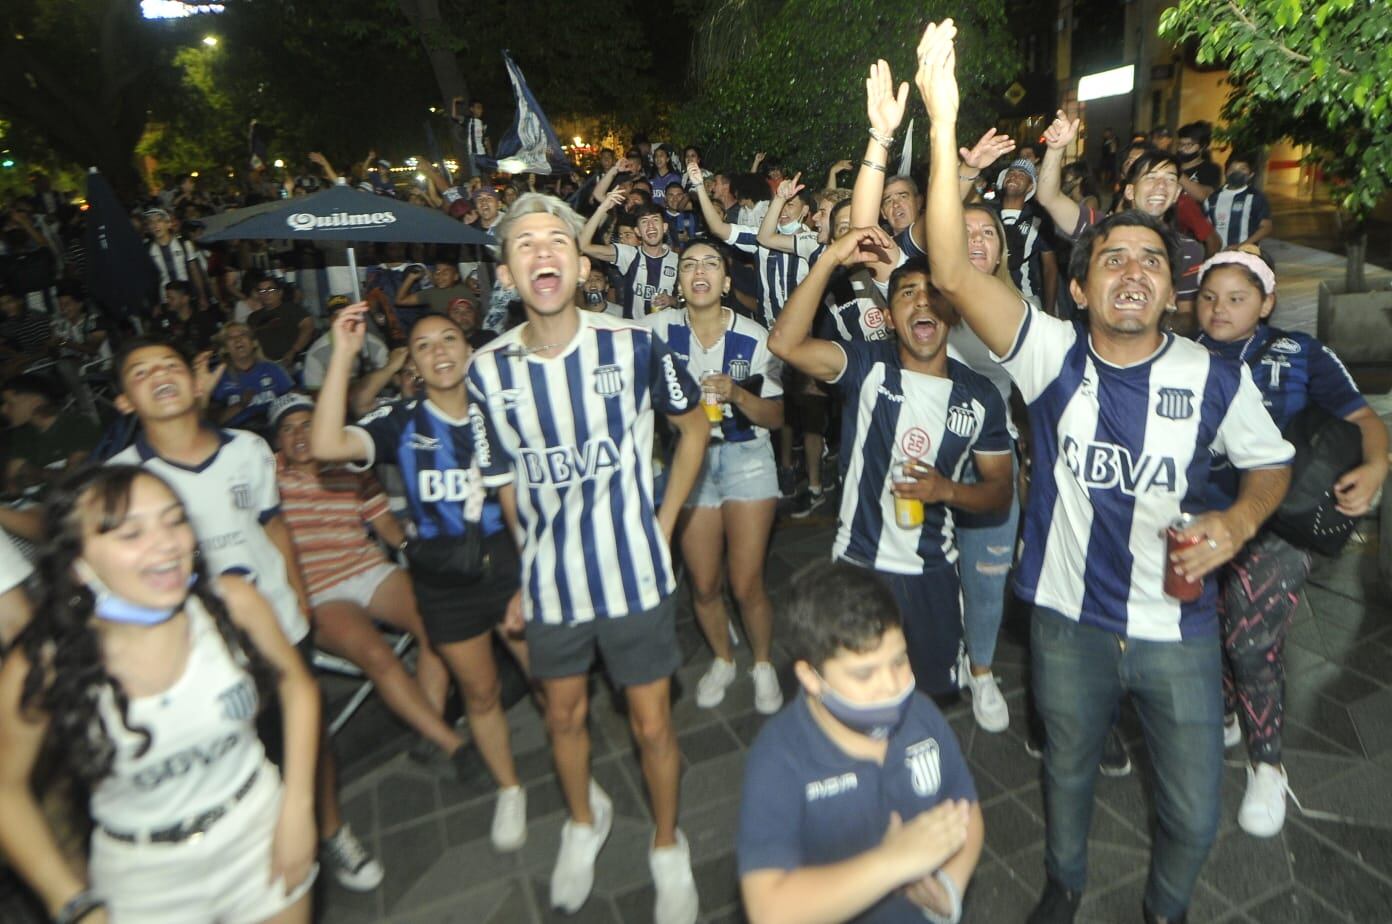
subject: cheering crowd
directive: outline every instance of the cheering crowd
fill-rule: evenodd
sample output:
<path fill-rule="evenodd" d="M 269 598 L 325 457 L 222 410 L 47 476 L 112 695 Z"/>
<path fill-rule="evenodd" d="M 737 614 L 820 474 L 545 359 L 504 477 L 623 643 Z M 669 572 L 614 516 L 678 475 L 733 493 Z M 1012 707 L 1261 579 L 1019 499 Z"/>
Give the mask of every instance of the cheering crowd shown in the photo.
<path fill-rule="evenodd" d="M 1072 922 L 1082 899 L 1096 774 L 1131 770 L 1116 724 L 1123 697 L 1140 715 L 1157 807 L 1143 920 L 1183 922 L 1218 825 L 1224 748 L 1245 748 L 1249 769 L 1237 823 L 1254 838 L 1281 831 L 1289 782 L 1282 764 L 1283 640 L 1314 550 L 1329 552 L 1328 526 L 1366 513 L 1387 474 L 1388 435 L 1332 352 L 1311 337 L 1271 327 L 1278 278 L 1259 246 L 1272 224 L 1246 153 L 1214 165 L 1201 123 L 1117 151 L 1114 202 L 1081 162 L 1063 163 L 1079 125 L 1061 111 L 1035 150 L 993 131 L 959 148 L 953 23 L 926 27 L 913 77 L 931 121 L 927 186 L 889 167 L 910 91 L 880 60 L 865 80 L 868 139 L 859 161 L 839 161 L 820 190 L 763 154 L 749 173 L 709 171 L 697 146 L 604 151 L 593 175 L 460 185 L 426 163 L 408 197 L 486 232 L 489 249 L 385 245 L 362 273 L 363 301 L 336 294 L 320 252 L 270 241 L 199 244 L 214 204 L 187 178 L 133 213 L 146 238 L 152 303 L 147 313 L 112 318 L 84 294 L 68 205 L 45 189 L 10 210 L 5 255 L 46 254 L 53 278 L 10 273 L 1 299 L 9 505 L 0 510 L 0 852 L 56 922 L 308 922 L 319 864 L 348 889 L 376 889 L 384 870 L 344 822 L 311 659 L 316 647 L 358 664 L 393 713 L 463 776 L 481 759 L 497 789 L 489 839 L 499 853 L 523 847 L 529 820 L 504 713 L 508 675 L 542 714 L 567 813 L 549 885 L 551 906 L 573 914 L 587 902 L 615 806 L 590 773 L 589 675 L 597 660 L 624 696 L 652 819 L 653 921 L 694 924 L 701 904 L 678 814 L 681 759 L 672 718 L 678 584 L 683 583 L 712 656 L 692 695 L 706 709 L 747 681 L 765 722 L 747 758 L 736 847 L 743 904 L 751 922 L 957 922 L 988 837 L 970 769 L 936 703 L 965 690 L 981 730 L 1001 733 L 1011 717 L 990 665 L 1009 597 L 1030 613 L 1030 752 L 1043 761 L 1047 883 L 1029 922 Z M 772 598 L 763 571 L 774 524 L 839 502 L 833 548 Z M 1314 486 L 1291 461 L 1312 427 L 1340 428 L 1354 455 Z M 316 153 L 323 179 L 395 196 L 387 164 L 372 157 L 341 172 Z M 1282 505 L 1287 495 L 1324 497 L 1319 528 Z M 409 670 L 378 628 L 403 630 L 421 643 Z M 730 645 L 736 616 L 754 656 L 741 678 Z M 792 655 L 791 683 L 779 684 L 773 640 Z M 452 685 L 466 721 L 445 719 Z M 479 105 L 468 135 L 486 150 Z"/>

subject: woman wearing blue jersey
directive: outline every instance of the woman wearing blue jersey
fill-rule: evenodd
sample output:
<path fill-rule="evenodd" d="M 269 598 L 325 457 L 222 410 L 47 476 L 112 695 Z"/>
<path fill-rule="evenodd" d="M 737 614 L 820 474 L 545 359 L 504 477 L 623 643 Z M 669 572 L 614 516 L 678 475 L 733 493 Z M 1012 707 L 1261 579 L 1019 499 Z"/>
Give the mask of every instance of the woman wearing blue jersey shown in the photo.
<path fill-rule="evenodd" d="M 1362 434 L 1364 463 L 1341 477 L 1333 487 L 1339 510 L 1350 517 L 1364 514 L 1387 474 L 1387 429 L 1354 386 L 1350 376 L 1333 352 L 1305 333 L 1282 331 L 1266 323 L 1275 306 L 1275 274 L 1258 255 L 1229 250 L 1210 259 L 1202 266 L 1197 310 L 1202 332 L 1197 339 L 1216 354 L 1246 363 L 1275 423 L 1283 429 L 1303 407 L 1312 404 L 1358 425 Z M 1283 826 L 1288 781 L 1281 759 L 1284 696 L 1283 646 L 1290 620 L 1310 567 L 1310 556 L 1268 530 L 1261 530 L 1220 572 L 1219 612 L 1225 648 L 1224 694 L 1226 711 L 1225 744 L 1233 747 L 1245 738 L 1248 756 L 1247 789 L 1238 814 L 1239 826 L 1256 837 L 1273 837 Z M 1236 479 L 1227 465 L 1213 472 L 1212 509 L 1228 507 L 1235 497 Z"/>
<path fill-rule="evenodd" d="M 783 425 L 783 405 L 778 363 L 768 353 L 763 327 L 721 305 L 731 285 L 724 256 L 711 242 L 696 242 L 686 248 L 678 264 L 678 285 L 685 307 L 662 310 L 646 320 L 701 383 L 713 423 L 703 469 L 686 502 L 680 523 L 682 554 L 691 579 L 694 613 L 716 657 L 697 685 L 696 702 L 702 709 L 717 706 L 736 677 L 723 592 L 726 576 L 746 629 L 755 660 L 752 671 L 757 710 L 770 715 L 782 706 L 782 696 L 770 658 L 773 613 L 764 583 L 764 565 L 779 492 L 768 432 Z"/>
<path fill-rule="evenodd" d="M 333 319 L 333 351 L 312 422 L 311 447 L 317 460 L 372 466 L 378 459 L 395 462 L 402 471 L 417 536 L 403 544 L 426 633 L 458 684 L 476 746 L 499 788 L 490 840 L 497 851 L 518 850 L 526 840 L 526 796 L 516 774 L 491 636 L 517 586 L 518 567 L 514 545 L 505 527 L 497 498 L 486 494 L 473 452 L 473 430 L 464 374 L 472 352 L 459 325 L 446 316 L 430 315 L 417 320 L 407 339 L 411 357 L 424 384 L 424 398 L 387 405 L 368 414 L 355 426 L 345 425 L 349 375 L 363 344 L 365 302 L 344 309 Z M 466 531 L 481 529 L 486 573 L 476 582 L 465 583 L 460 572 Z"/>

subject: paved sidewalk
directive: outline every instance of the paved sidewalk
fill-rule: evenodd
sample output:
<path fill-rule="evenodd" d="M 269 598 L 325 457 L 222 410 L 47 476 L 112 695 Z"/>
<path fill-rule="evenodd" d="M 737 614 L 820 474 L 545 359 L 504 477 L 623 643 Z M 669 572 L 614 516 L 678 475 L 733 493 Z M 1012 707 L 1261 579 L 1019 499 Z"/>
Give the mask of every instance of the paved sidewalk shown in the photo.
<path fill-rule="evenodd" d="M 1293 787 L 1307 809 L 1333 813 L 1339 820 L 1304 819 L 1293 806 L 1284 833 L 1269 842 L 1253 839 L 1236 828 L 1235 815 L 1245 783 L 1240 757 L 1228 754 L 1221 833 L 1203 875 L 1190 919 L 1195 922 L 1392 922 L 1392 639 L 1392 610 L 1385 591 L 1374 587 L 1376 540 L 1354 542 L 1339 559 L 1318 564 L 1291 631 L 1286 762 Z M 411 740 L 372 702 L 344 733 L 345 803 L 354 827 L 387 862 L 387 881 L 375 894 L 353 895 L 332 884 L 323 887 L 323 920 L 337 924 L 404 924 L 650 921 L 652 893 L 645 859 L 650 830 L 639 771 L 624 722 L 603 682 L 596 680 L 592 719 L 595 775 L 614 798 L 617 812 L 613 835 L 598 861 L 595 895 L 578 915 L 566 919 L 546 909 L 548 878 L 564 816 L 538 716 L 528 702 L 511 710 L 514 740 L 530 801 L 530 839 L 519 855 L 497 856 L 487 843 L 492 797 L 481 771 L 464 785 L 411 761 L 404 752 Z M 1042 886 L 1043 822 L 1038 764 L 1023 751 L 1024 627 L 1017 619 L 1003 631 L 996 667 L 1012 711 L 1012 728 L 996 736 L 976 729 L 966 702 L 946 710 L 976 777 L 986 821 L 986 853 L 966 899 L 967 922 L 1022 922 Z M 753 711 L 751 685 L 743 678 L 718 709 L 695 709 L 691 691 L 709 659 L 681 590 L 680 632 L 685 660 L 674 710 L 684 759 L 681 823 L 691 842 L 705 922 L 741 922 L 733 853 L 742 762 L 762 719 Z M 1097 924 L 1136 920 L 1146 872 L 1151 807 L 1143 781 L 1148 772 L 1135 718 L 1128 708 L 1122 719 L 1138 770 L 1122 780 L 1100 779 L 1091 845 L 1092 880 L 1080 920 Z M 833 533 L 830 520 L 779 526 L 770 556 L 770 585 L 776 600 L 794 570 L 827 554 Z M 793 682 L 785 654 L 776 659 L 787 693 Z"/>

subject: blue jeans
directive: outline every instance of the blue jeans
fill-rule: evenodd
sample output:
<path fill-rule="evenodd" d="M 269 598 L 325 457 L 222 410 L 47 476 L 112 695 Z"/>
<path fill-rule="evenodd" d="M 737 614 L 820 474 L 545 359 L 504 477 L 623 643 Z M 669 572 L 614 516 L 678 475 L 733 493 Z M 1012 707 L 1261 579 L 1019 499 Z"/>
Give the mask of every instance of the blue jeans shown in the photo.
<path fill-rule="evenodd" d="M 1013 562 L 1019 519 L 1018 498 L 1012 497 L 1010 507 L 999 522 L 982 525 L 969 525 L 972 521 L 964 518 L 955 533 L 959 552 L 958 568 L 962 587 L 964 632 L 967 653 L 973 666 L 985 667 L 992 664 L 1002 619 L 1010 569 Z"/>
<path fill-rule="evenodd" d="M 1081 892 L 1086 884 L 1087 839 L 1093 808 L 1095 781 L 1104 743 L 1123 693 L 1129 693 L 1138 712 L 1155 772 L 1157 822 L 1145 895 L 1145 906 L 1155 915 L 1172 919 L 1187 910 L 1194 887 L 1218 828 L 1223 747 L 1222 740 L 1221 644 L 1216 636 L 1161 642 L 1122 638 L 1113 633 L 1079 623 L 1037 606 L 1032 611 L 1031 638 L 1034 694 L 1045 728 L 1044 774 L 1046 818 L 1046 873 L 1069 890 Z"/>

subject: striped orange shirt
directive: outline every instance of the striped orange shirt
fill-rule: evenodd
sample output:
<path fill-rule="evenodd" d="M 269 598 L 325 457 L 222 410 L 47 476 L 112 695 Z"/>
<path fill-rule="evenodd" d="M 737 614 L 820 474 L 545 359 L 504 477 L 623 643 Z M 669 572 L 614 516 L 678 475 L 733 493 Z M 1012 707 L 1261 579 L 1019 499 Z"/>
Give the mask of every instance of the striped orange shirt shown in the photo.
<path fill-rule="evenodd" d="M 291 467 L 280 453 L 277 458 L 277 477 L 281 498 L 281 511 L 291 535 L 308 593 L 311 597 L 387 561 L 381 549 L 367 531 L 365 524 L 388 511 L 388 501 L 379 483 L 370 471 L 356 472 L 338 466 L 319 466 L 317 471 Z"/>

